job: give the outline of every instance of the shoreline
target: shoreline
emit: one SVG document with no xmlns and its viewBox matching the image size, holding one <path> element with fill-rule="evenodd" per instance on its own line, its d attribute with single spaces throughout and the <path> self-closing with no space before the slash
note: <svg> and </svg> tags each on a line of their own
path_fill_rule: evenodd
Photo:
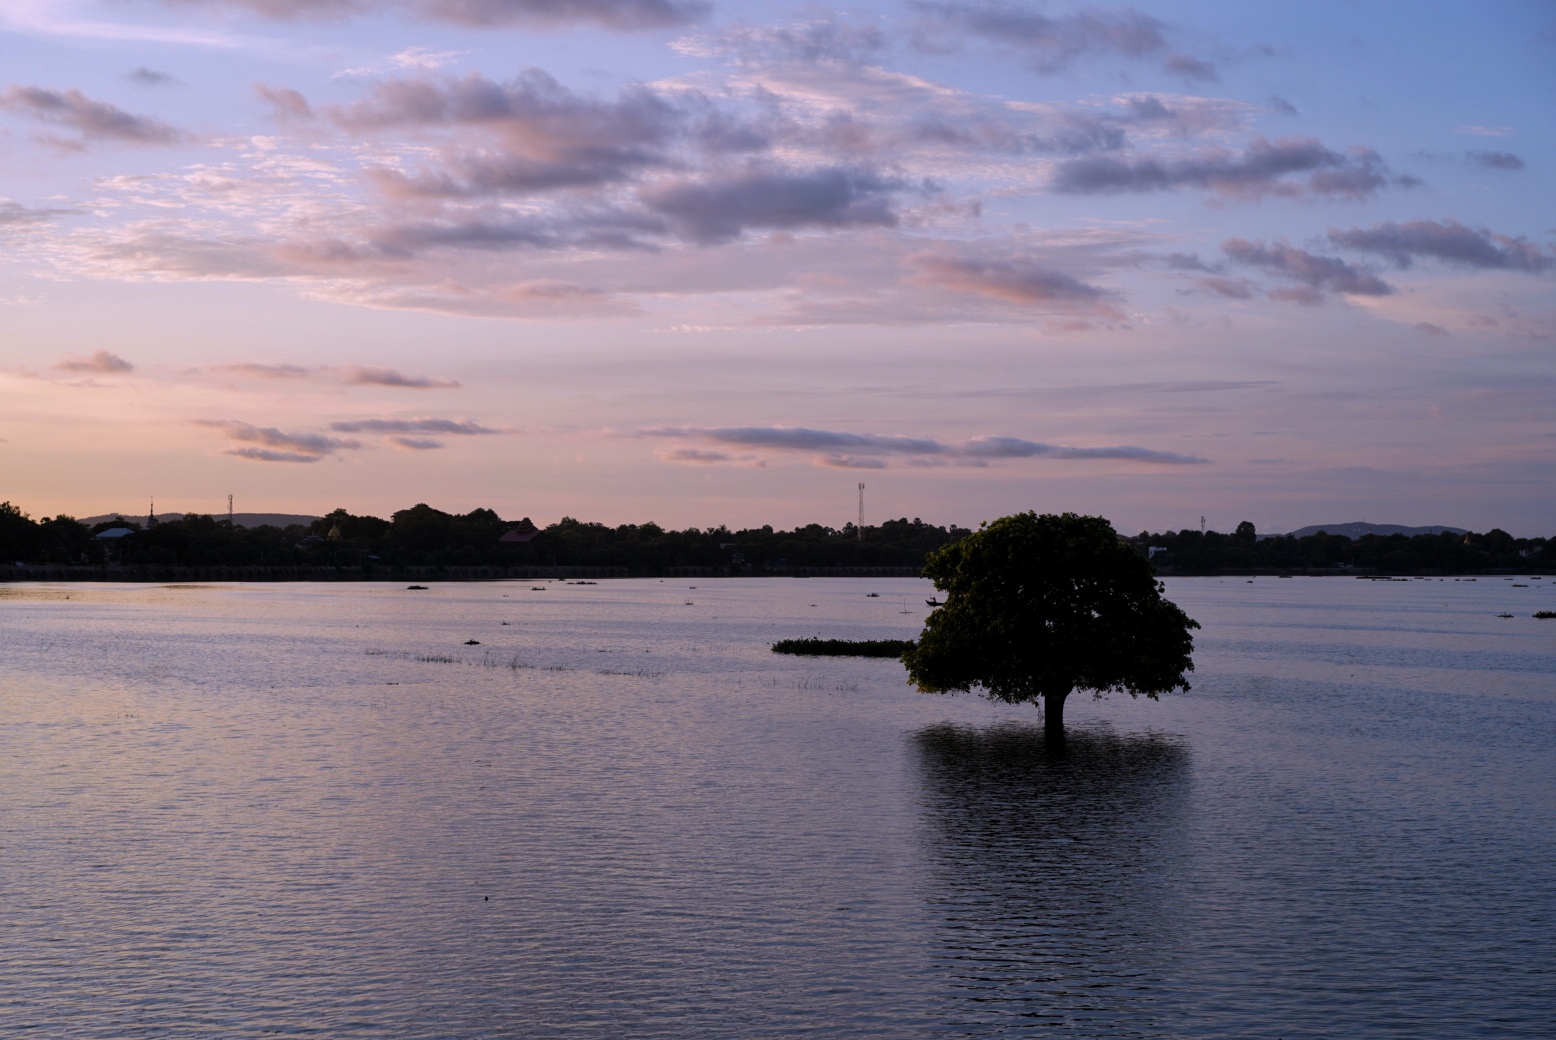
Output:
<svg viewBox="0 0 1556 1040">
<path fill-rule="evenodd" d="M 117 584 L 177 582 L 227 582 L 252 583 L 321 582 L 391 583 L 421 581 L 462 582 L 511 580 L 599 578 L 624 579 L 691 578 L 921 578 L 920 568 L 881 566 L 802 567 L 755 571 L 708 567 L 671 567 L 636 573 L 622 566 L 427 566 L 387 567 L 166 565 L 93 566 L 89 565 L 0 565 L 0 585 L 27 582 L 68 582 Z M 1521 569 L 1493 568 L 1470 571 L 1385 572 L 1358 568 L 1261 568 L 1212 571 L 1158 571 L 1158 578 L 1346 577 L 1360 579 L 1467 578 L 1554 575 L 1556 570 L 1538 567 Z"/>
</svg>

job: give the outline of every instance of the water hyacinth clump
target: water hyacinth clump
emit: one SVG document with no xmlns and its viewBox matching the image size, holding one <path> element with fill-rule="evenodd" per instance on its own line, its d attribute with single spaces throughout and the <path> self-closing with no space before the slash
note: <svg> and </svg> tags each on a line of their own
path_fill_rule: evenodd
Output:
<svg viewBox="0 0 1556 1040">
<path fill-rule="evenodd" d="M 805 638 L 780 640 L 771 645 L 774 653 L 808 656 L 849 656 L 891 658 L 898 658 L 915 644 L 910 640 L 842 640 L 811 637 Z"/>
</svg>

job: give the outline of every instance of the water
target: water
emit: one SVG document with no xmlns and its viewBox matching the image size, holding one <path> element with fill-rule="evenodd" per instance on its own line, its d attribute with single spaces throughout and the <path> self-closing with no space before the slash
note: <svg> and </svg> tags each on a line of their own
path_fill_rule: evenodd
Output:
<svg viewBox="0 0 1556 1040">
<path fill-rule="evenodd" d="M 1528 617 L 1556 605 L 1556 580 L 1480 581 L 1171 580 L 1168 594 L 1201 622 L 1193 691 L 1153 701 L 1071 699 L 1068 755 L 1044 750 L 1036 710 L 913 693 L 895 661 L 779 658 L 765 649 L 778 636 L 905 638 L 918 630 L 928 585 L 903 580 L 629 581 L 438 585 L 423 593 L 384 585 L 0 586 L 0 1036 L 89 1037 L 725 1038 L 730 1037 L 1547 1037 L 1556 1014 L 1556 623 Z"/>
</svg>

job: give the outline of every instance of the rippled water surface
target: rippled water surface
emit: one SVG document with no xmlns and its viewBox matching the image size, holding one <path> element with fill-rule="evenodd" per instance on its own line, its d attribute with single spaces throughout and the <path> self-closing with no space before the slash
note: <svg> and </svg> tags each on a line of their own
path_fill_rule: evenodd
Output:
<svg viewBox="0 0 1556 1040">
<path fill-rule="evenodd" d="M 1202 622 L 1193 691 L 1153 701 L 1071 699 L 1069 752 L 1045 752 L 1035 710 L 911 692 L 896 661 L 778 658 L 766 646 L 778 636 L 911 637 L 922 620 L 928 584 L 905 580 L 709 580 L 448 584 L 419 593 L 385 585 L 0 586 L 0 1035 L 79 1037 L 733 1038 L 738 1037 L 1550 1037 L 1556 1016 L 1556 623 L 1528 616 L 1556 606 L 1556 580 L 1170 580 L 1169 595 Z"/>
</svg>

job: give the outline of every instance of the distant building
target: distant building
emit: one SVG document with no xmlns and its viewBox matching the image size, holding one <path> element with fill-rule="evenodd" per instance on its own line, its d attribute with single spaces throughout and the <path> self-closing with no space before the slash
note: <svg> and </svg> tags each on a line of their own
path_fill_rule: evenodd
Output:
<svg viewBox="0 0 1556 1040">
<path fill-rule="evenodd" d="M 541 533 L 540 529 L 536 527 L 530 518 L 526 517 L 499 537 L 498 542 L 507 544 L 528 543 Z"/>
</svg>

